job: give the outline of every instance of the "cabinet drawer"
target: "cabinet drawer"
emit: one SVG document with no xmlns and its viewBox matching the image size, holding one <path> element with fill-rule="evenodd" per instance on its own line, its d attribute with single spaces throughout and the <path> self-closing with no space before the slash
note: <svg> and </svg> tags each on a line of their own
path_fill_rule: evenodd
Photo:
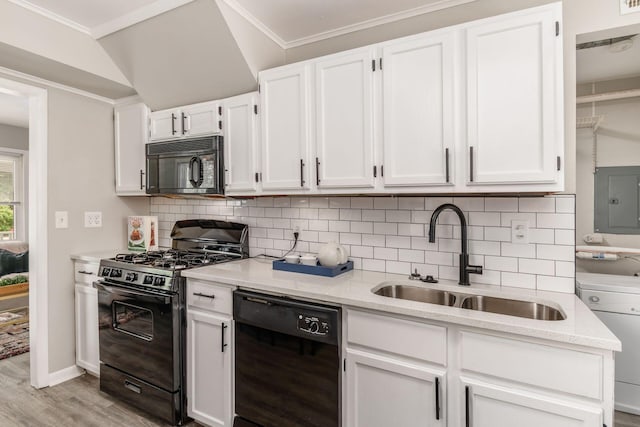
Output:
<svg viewBox="0 0 640 427">
<path fill-rule="evenodd" d="M 347 339 L 348 343 L 367 347 L 442 365 L 446 365 L 447 329 L 443 327 L 363 312 L 348 310 L 347 315 Z"/>
<path fill-rule="evenodd" d="M 187 280 L 187 303 L 188 307 L 193 307 L 232 316 L 233 309 L 232 288 L 228 286 L 221 285 L 217 285 L 211 282 L 206 282 L 190 279 Z"/>
<path fill-rule="evenodd" d="M 460 350 L 461 369 L 494 376 L 518 382 L 588 397 L 601 400 L 603 394 L 602 385 L 603 360 L 601 355 L 534 343 L 463 331 L 460 335 Z"/>
<path fill-rule="evenodd" d="M 75 283 L 85 283 L 90 284 L 98 279 L 98 273 L 99 263 L 85 262 L 81 261 L 77 261 L 74 263 L 74 267 Z"/>
</svg>

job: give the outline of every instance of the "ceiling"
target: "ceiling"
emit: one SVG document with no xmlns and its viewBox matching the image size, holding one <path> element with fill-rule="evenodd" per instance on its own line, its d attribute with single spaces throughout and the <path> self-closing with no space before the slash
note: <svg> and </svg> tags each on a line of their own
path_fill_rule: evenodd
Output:
<svg viewBox="0 0 640 427">
<path fill-rule="evenodd" d="M 389 1 L 353 0 L 209 0 L 213 3 L 225 3 L 249 21 L 284 49 L 406 18 L 413 16 L 472 2 L 478 0 L 399 0 Z M 9 0 L 88 34 L 97 39 L 191 2 L 194 0 Z"/>
<path fill-rule="evenodd" d="M 582 43 L 637 34 L 631 40 L 631 45 L 628 49 L 616 52 L 621 45 L 617 44 L 576 50 L 576 80 L 578 84 L 634 77 L 640 76 L 640 26 L 633 26 L 623 29 L 615 29 L 607 31 L 603 31 L 590 35 L 578 36 L 577 42 Z"/>
<path fill-rule="evenodd" d="M 0 124 L 6 124 L 25 128 L 28 127 L 28 98 L 16 96 L 0 92 Z"/>
</svg>

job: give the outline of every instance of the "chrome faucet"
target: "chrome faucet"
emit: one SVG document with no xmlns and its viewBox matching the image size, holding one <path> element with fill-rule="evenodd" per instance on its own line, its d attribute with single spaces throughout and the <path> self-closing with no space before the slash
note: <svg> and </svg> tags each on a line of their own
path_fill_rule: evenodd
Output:
<svg viewBox="0 0 640 427">
<path fill-rule="evenodd" d="M 444 204 L 436 208 L 431 217 L 429 232 L 429 243 L 435 243 L 436 229 L 436 225 L 438 217 L 443 210 L 449 209 L 453 211 L 458 215 L 461 227 L 461 250 L 459 266 L 459 285 L 469 286 L 469 273 L 482 274 L 483 266 L 469 265 L 469 255 L 467 249 L 467 227 L 466 220 L 462 211 L 456 205 L 450 204 Z"/>
</svg>

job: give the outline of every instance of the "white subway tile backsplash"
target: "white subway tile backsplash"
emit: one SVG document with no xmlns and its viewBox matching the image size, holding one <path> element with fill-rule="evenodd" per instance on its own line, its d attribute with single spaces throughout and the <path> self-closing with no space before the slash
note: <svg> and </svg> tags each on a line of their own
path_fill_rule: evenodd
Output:
<svg viewBox="0 0 640 427">
<path fill-rule="evenodd" d="M 379 235 L 363 234 L 362 237 L 362 245 L 364 246 L 385 247 L 386 243 L 386 240 L 384 235 Z"/>
<path fill-rule="evenodd" d="M 425 251 L 406 249 L 399 249 L 398 253 L 398 257 L 399 261 L 409 262 L 414 263 L 424 263 L 425 257 Z"/>
<path fill-rule="evenodd" d="M 391 248 L 411 248 L 411 241 L 410 237 L 406 236 L 396 236 L 386 235 L 386 247 Z"/>
<path fill-rule="evenodd" d="M 419 210 L 425 210 L 425 199 L 422 197 L 400 197 L 398 200 L 398 209 Z"/>
<path fill-rule="evenodd" d="M 559 195 L 542 197 L 265 197 L 253 199 L 172 199 L 157 197 L 150 199 L 150 212 L 159 216 L 159 241 L 161 245 L 170 245 L 170 231 L 176 220 L 191 218 L 224 219 L 245 223 L 250 226 L 249 244 L 251 255 L 263 253 L 280 256 L 293 246 L 293 230 L 299 229 L 301 234 L 296 249 L 298 253 L 315 253 L 327 242 L 338 241 L 347 248 L 356 268 L 408 275 L 416 267 L 420 273 L 457 281 L 460 246 L 460 224 L 457 215 L 449 210 L 443 211 L 438 220 L 437 243 L 429 243 L 427 238 L 428 224 L 434 209 L 444 203 L 456 203 L 467 217 L 470 263 L 484 265 L 484 275 L 471 275 L 471 282 L 493 285 L 515 286 L 572 293 L 575 274 L 574 248 L 575 218 L 575 195 Z M 529 244 L 515 244 L 511 242 L 511 223 L 514 219 L 529 221 Z"/>
<path fill-rule="evenodd" d="M 397 260 L 398 258 L 398 249 L 392 248 L 375 247 L 374 250 L 374 259 L 393 260 Z"/>
<path fill-rule="evenodd" d="M 537 216 L 537 227 L 540 228 L 567 229 L 574 229 L 575 225 L 575 214 L 554 214 L 538 213 Z"/>
<path fill-rule="evenodd" d="M 573 261 L 575 256 L 575 250 L 574 246 L 556 245 L 551 245 L 537 244 L 537 259 L 545 259 L 561 261 Z"/>
<path fill-rule="evenodd" d="M 555 212 L 555 198 L 539 197 L 533 197 L 529 198 L 525 197 L 519 199 L 519 212 Z"/>
</svg>

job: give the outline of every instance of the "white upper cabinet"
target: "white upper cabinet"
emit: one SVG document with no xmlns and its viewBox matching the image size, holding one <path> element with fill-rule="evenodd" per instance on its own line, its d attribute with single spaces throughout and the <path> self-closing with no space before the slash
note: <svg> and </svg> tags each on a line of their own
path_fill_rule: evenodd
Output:
<svg viewBox="0 0 640 427">
<path fill-rule="evenodd" d="M 145 145 L 147 141 L 148 109 L 143 103 L 138 102 L 133 104 L 121 105 L 116 105 L 114 109 L 115 168 L 116 184 L 116 195 L 145 195 L 146 187 L 145 173 L 146 169 L 145 160 Z"/>
<path fill-rule="evenodd" d="M 261 126 L 262 164 L 262 188 L 266 191 L 284 191 L 288 193 L 310 189 L 309 171 L 310 167 L 309 104 L 309 64 L 300 63 L 261 72 L 259 76 L 260 84 L 260 104 L 262 108 Z"/>
<path fill-rule="evenodd" d="M 255 194 L 259 182 L 257 131 L 257 110 L 258 94 L 254 92 L 223 100 L 224 112 L 224 149 L 226 174 L 225 193 L 230 195 L 237 194 Z"/>
<path fill-rule="evenodd" d="M 454 118 L 456 74 L 455 63 L 455 53 L 458 48 L 455 31 L 431 33 L 408 39 L 386 43 L 381 47 L 383 90 L 383 167 L 382 174 L 385 187 L 398 186 L 425 186 L 452 183 L 455 145 L 455 127 Z"/>
<path fill-rule="evenodd" d="M 514 184 L 555 183 L 562 174 L 558 172 L 563 154 L 562 61 L 562 40 L 560 36 L 561 4 L 553 4 L 480 21 L 466 26 L 467 96 L 468 184 Z"/>
<path fill-rule="evenodd" d="M 317 188 L 373 187 L 375 183 L 374 174 L 373 104 L 373 66 L 375 49 L 365 48 L 343 54 L 334 55 L 315 61 L 315 104 L 316 110 L 315 119 L 316 139 L 315 178 Z"/>
<path fill-rule="evenodd" d="M 183 135 L 191 137 L 220 133 L 223 128 L 221 114 L 222 116 L 222 107 L 220 103 L 215 101 L 211 101 L 182 107 L 181 114 L 181 125 Z"/>
<path fill-rule="evenodd" d="M 152 112 L 150 115 L 150 122 L 149 137 L 151 141 L 156 141 L 208 135 L 216 134 L 222 132 L 222 107 L 218 101 L 211 101 L 190 105 L 179 108 Z"/>
</svg>

